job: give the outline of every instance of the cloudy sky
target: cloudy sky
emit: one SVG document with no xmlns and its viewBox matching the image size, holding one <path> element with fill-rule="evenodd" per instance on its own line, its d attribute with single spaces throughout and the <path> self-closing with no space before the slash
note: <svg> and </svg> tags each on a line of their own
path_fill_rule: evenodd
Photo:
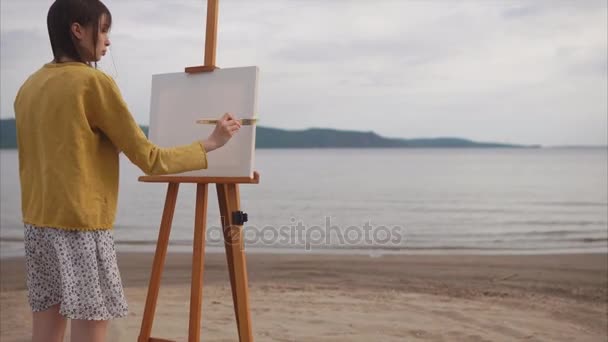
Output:
<svg viewBox="0 0 608 342">
<path fill-rule="evenodd" d="M 385 136 L 410 138 L 421 137 L 456 136 L 475 140 L 547 145 L 608 144 L 607 51 L 607 6 L 605 0 L 551 1 L 480 0 L 470 1 L 408 0 L 289 0 L 271 1 L 220 0 L 217 65 L 224 68 L 251 65 L 260 66 L 259 113 L 263 125 L 289 129 L 317 127 L 373 131 Z M 153 74 L 183 71 L 184 66 L 202 65 L 206 1 L 201 0 L 106 0 L 113 15 L 111 54 L 102 61 L 101 68 L 115 78 L 137 121 L 148 124 L 151 80 Z M 46 14 L 52 0 L 1 0 L 1 118 L 13 117 L 12 102 L 19 87 L 28 75 L 52 58 L 46 27 Z"/>
</svg>

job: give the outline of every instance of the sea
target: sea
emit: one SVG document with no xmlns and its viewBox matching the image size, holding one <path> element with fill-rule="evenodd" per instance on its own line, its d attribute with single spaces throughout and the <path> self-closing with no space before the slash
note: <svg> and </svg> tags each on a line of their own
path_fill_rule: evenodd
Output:
<svg viewBox="0 0 608 342">
<path fill-rule="evenodd" d="M 240 209 L 249 215 L 242 232 L 247 252 L 366 254 L 373 258 L 389 254 L 524 254 L 608 253 L 608 148 L 454 149 L 258 149 L 255 156 L 255 169 L 260 173 L 260 184 L 240 184 Z M 121 154 L 119 199 L 114 231 L 117 251 L 146 252 L 155 250 L 167 184 L 138 182 L 142 172 Z M 24 255 L 17 150 L 0 150 L 0 254 L 2 258 Z M 170 239 L 169 252 L 192 251 L 196 184 L 181 184 Z M 215 186 L 209 185 L 206 249 L 209 253 L 224 251 Z"/>
</svg>

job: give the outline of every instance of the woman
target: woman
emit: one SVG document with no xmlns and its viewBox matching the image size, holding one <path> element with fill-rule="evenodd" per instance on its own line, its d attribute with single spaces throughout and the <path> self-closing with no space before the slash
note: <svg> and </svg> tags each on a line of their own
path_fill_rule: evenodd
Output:
<svg viewBox="0 0 608 342">
<path fill-rule="evenodd" d="M 169 174 L 207 168 L 207 153 L 224 145 L 240 128 L 240 123 L 229 114 L 224 115 L 208 138 L 183 146 L 159 148 L 149 141 L 134 120 L 114 81 L 93 66 L 105 54 L 110 42 L 108 36 L 112 18 L 106 6 L 98 0 L 56 0 L 49 9 L 47 23 L 54 60 L 46 64 L 27 79 L 16 96 L 15 105 L 26 257 L 28 300 L 33 312 L 32 341 L 62 341 L 67 321 L 71 319 L 71 341 L 104 341 L 109 320 L 125 316 L 128 311 L 116 259 L 112 229 L 117 205 L 119 154 L 120 150 L 146 174 Z"/>
</svg>

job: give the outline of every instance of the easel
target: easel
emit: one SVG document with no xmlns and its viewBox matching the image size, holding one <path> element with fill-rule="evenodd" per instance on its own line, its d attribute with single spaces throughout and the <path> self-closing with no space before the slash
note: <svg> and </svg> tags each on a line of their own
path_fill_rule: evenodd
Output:
<svg viewBox="0 0 608 342">
<path fill-rule="evenodd" d="M 174 342 L 169 340 L 150 337 L 151 333 L 162 274 L 178 191 L 180 183 L 197 183 L 193 248 L 188 342 L 200 342 L 200 332 L 203 276 L 208 188 L 208 184 L 216 184 L 218 200 L 224 236 L 227 260 L 239 338 L 240 342 L 248 342 L 253 340 L 248 294 L 248 283 L 242 226 L 247 220 L 247 215 L 240 210 L 239 184 L 259 184 L 259 174 L 254 172 L 254 178 L 226 177 L 187 177 L 143 176 L 138 179 L 142 182 L 155 182 L 168 183 L 168 187 L 153 264 L 138 342 Z M 208 0 L 205 51 L 205 66 L 186 67 L 185 72 L 190 73 L 211 72 L 217 68 L 215 64 L 218 14 L 218 0 Z"/>
</svg>

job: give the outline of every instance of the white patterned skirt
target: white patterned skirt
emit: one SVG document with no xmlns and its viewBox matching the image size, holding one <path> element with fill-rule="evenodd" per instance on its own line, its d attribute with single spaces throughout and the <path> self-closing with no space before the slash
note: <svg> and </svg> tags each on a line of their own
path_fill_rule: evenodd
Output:
<svg viewBox="0 0 608 342">
<path fill-rule="evenodd" d="M 24 243 L 25 241 L 28 299 L 31 308 L 34 312 L 46 310 L 59 303 L 59 313 L 70 319 L 97 320 L 105 320 L 127 316 L 128 308 L 117 263 L 113 234 L 113 230 L 77 231 L 35 226 L 25 224 Z"/>
</svg>

